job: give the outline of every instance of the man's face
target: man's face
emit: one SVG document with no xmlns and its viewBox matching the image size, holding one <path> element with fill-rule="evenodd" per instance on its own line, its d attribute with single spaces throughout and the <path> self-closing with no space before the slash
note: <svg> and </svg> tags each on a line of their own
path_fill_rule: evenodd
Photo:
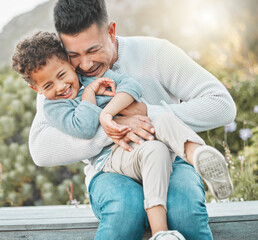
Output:
<svg viewBox="0 0 258 240">
<path fill-rule="evenodd" d="M 30 75 L 34 80 L 36 82 L 36 86 L 29 86 L 41 94 L 44 94 L 46 98 L 50 100 L 65 99 L 74 99 L 77 95 L 79 91 L 80 87 L 79 80 L 72 66 L 66 61 L 60 59 L 54 56 L 47 60 L 47 64 L 40 69 L 35 72 L 31 73 Z"/>
<path fill-rule="evenodd" d="M 108 26 L 104 25 L 104 26 L 100 28 L 95 24 L 93 24 L 88 28 L 76 35 L 61 34 L 62 41 L 64 45 L 68 55 L 70 62 L 79 74 L 90 77 L 95 76 L 99 77 L 103 75 L 105 71 L 112 67 L 113 63 L 117 60 L 117 49 L 115 37 L 115 23 L 112 23 Z"/>
</svg>

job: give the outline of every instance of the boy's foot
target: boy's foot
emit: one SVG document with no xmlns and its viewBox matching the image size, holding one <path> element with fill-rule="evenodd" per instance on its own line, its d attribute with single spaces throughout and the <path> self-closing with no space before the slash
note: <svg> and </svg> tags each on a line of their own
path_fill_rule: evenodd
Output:
<svg viewBox="0 0 258 240">
<path fill-rule="evenodd" d="M 228 170 L 224 156 L 220 152 L 214 148 L 209 146 L 199 146 L 194 152 L 193 156 L 193 160 L 194 166 L 196 170 L 204 180 L 211 191 L 211 192 L 215 198 L 222 199 L 228 198 L 232 194 L 233 190 L 233 186 L 229 175 Z"/>
<path fill-rule="evenodd" d="M 148 240 L 185 240 L 185 239 L 178 231 L 172 230 L 174 231 L 160 231 L 158 232 L 153 236 Z"/>
</svg>

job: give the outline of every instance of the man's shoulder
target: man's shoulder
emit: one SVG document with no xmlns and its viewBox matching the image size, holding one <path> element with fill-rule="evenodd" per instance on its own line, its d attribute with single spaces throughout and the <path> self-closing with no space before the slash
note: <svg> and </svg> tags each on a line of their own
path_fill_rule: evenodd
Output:
<svg viewBox="0 0 258 240">
<path fill-rule="evenodd" d="M 164 49 L 168 48 L 174 50 L 178 49 L 178 47 L 171 42 L 166 39 L 149 36 L 130 36 L 126 37 L 118 37 L 118 42 L 124 47 L 122 48 L 131 49 L 129 50 L 135 49 L 137 52 L 139 48 L 143 49 L 147 49 L 151 50 L 152 53 L 159 50 L 164 48 Z"/>
<path fill-rule="evenodd" d="M 161 43 L 165 41 L 167 41 L 167 40 L 160 38 L 149 36 L 130 36 L 124 37 L 118 36 L 118 40 L 120 41 L 124 41 L 126 43 L 143 44 L 146 43 L 151 43 L 156 44 Z"/>
</svg>

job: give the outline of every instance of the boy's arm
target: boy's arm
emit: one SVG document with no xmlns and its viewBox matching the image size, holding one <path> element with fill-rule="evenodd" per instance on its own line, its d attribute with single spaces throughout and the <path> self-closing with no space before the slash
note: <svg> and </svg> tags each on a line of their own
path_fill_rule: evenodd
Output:
<svg viewBox="0 0 258 240">
<path fill-rule="evenodd" d="M 119 92 L 115 94 L 115 95 L 110 101 L 104 108 L 101 113 L 102 114 L 109 114 L 113 117 L 117 114 L 122 110 L 130 105 L 135 99 L 129 94 L 125 92 Z"/>
<path fill-rule="evenodd" d="M 101 109 L 94 104 L 89 101 L 82 101 L 78 98 L 71 100 L 66 99 L 54 100 L 45 100 L 44 109 L 45 115 L 50 124 L 54 127 L 65 133 L 74 137 L 85 139 L 89 139 L 93 137 L 96 133 L 97 129 L 99 125 L 99 116 Z"/>
<path fill-rule="evenodd" d="M 84 90 L 81 89 L 79 93 L 83 91 L 81 97 L 73 99 L 45 100 L 44 109 L 46 117 L 49 121 L 51 125 L 62 131 L 67 134 L 78 138 L 89 139 L 93 137 L 96 133 L 97 129 L 99 125 L 99 115 L 102 109 L 97 106 L 96 99 L 96 94 L 100 93 L 104 95 L 113 95 L 114 93 L 106 90 L 106 87 L 111 86 L 115 90 L 115 85 L 114 81 L 109 79 L 103 78 L 99 78 L 85 87 Z"/>
<path fill-rule="evenodd" d="M 116 138 L 120 138 L 123 136 L 125 129 L 129 130 L 128 126 L 123 125 L 119 125 L 112 120 L 113 117 L 131 104 L 135 100 L 139 102 L 142 95 L 142 89 L 140 84 L 130 76 L 124 74 L 120 74 L 112 71 L 113 70 L 109 70 L 103 75 L 114 80 L 116 84 L 116 93 L 115 95 L 102 111 L 100 115 L 100 123 L 109 137 L 110 137 L 114 140 Z"/>
<path fill-rule="evenodd" d="M 111 138 L 108 138 L 103 130 L 103 128 L 99 126 L 97 131 L 95 135 L 92 139 L 81 139 L 70 136 L 51 126 L 46 118 L 43 110 L 43 106 L 45 98 L 43 95 L 37 95 L 37 112 L 35 116 L 30 130 L 29 141 L 29 148 L 32 158 L 36 165 L 41 166 L 52 166 L 65 165 L 92 158 L 94 156 L 100 153 L 103 147 L 110 145 L 112 142 Z"/>
<path fill-rule="evenodd" d="M 121 138 L 126 132 L 130 131 L 130 130 L 129 126 L 122 125 L 118 125 L 117 123 L 112 120 L 115 115 L 128 106 L 134 101 L 133 97 L 127 93 L 123 92 L 120 92 L 116 94 L 115 95 L 102 111 L 99 118 L 101 126 L 103 127 L 105 131 L 113 140 L 116 138 Z"/>
<path fill-rule="evenodd" d="M 130 95 L 138 102 L 142 101 L 141 100 L 142 94 L 142 87 L 139 82 L 138 82 L 133 78 L 125 74 L 121 74 L 113 71 L 111 70 L 107 70 L 103 76 L 114 80 L 116 84 L 116 94 L 122 92 L 126 93 Z"/>
</svg>

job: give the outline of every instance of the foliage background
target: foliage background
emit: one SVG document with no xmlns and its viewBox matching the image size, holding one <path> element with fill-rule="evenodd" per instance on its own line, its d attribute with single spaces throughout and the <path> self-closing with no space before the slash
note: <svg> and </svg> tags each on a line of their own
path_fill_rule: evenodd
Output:
<svg viewBox="0 0 258 240">
<path fill-rule="evenodd" d="M 257 4 L 255 0 L 229 0 L 225 1 L 217 0 L 206 1 L 202 0 L 185 0 L 181 1 L 151 0 L 147 2 L 140 0 L 135 4 L 130 4 L 128 0 L 121 1 L 109 0 L 109 10 L 112 16 L 117 22 L 118 34 L 123 35 L 150 35 L 168 39 L 183 49 L 196 61 L 222 81 L 235 100 L 238 112 L 236 120 L 236 128 L 231 128 L 225 132 L 225 126 L 205 132 L 200 133 L 207 143 L 214 146 L 222 152 L 225 156 L 234 185 L 234 192 L 229 201 L 258 200 L 258 106 L 258 67 L 257 63 L 258 49 L 257 45 L 258 37 L 257 27 L 258 23 L 257 15 L 255 11 Z M 88 200 L 84 183 L 83 164 L 77 163 L 67 166 L 43 168 L 37 167 L 31 159 L 28 148 L 28 139 L 29 131 L 35 112 L 35 93 L 29 89 L 22 79 L 7 66 L 0 70 L 0 200 L 0 206 L 39 205 L 65 204 L 69 202 L 68 187 L 71 191 L 70 183 L 73 183 L 73 198 L 86 204 Z M 240 134 L 240 129 L 250 129 L 251 134 L 247 135 L 246 141 Z M 206 198 L 207 202 L 214 201 L 206 186 L 207 193 Z M 124 12 L 121 16 L 116 15 L 116 12 Z M 115 7 L 110 7 L 112 2 L 116 2 Z M 144 7 L 145 11 L 138 10 Z"/>
</svg>

